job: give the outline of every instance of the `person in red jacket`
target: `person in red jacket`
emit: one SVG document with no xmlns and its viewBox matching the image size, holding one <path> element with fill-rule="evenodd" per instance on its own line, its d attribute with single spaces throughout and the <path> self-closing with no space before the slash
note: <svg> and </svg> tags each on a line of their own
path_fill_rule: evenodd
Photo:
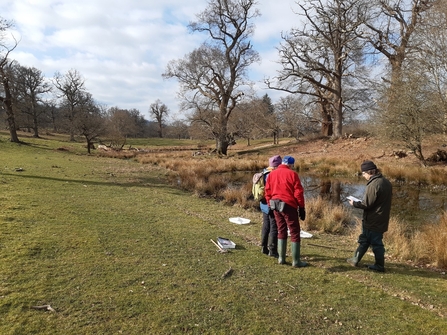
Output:
<svg viewBox="0 0 447 335">
<path fill-rule="evenodd" d="M 304 220 L 306 215 L 305 208 L 304 191 L 298 174 L 292 169 L 294 165 L 295 159 L 290 156 L 285 156 L 278 168 L 270 173 L 265 186 L 265 197 L 267 202 L 274 211 L 274 213 L 278 229 L 278 252 L 279 256 L 278 261 L 279 264 L 285 264 L 288 232 L 289 228 L 291 238 L 292 266 L 297 267 L 305 267 L 308 263 L 300 261 L 300 226 L 299 219 Z"/>
</svg>

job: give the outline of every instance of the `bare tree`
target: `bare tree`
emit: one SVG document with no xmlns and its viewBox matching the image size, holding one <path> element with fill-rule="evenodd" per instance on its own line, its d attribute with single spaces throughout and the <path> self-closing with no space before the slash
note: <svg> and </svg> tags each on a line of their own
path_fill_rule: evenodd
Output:
<svg viewBox="0 0 447 335">
<path fill-rule="evenodd" d="M 83 93 L 78 99 L 76 118 L 74 119 L 73 126 L 74 130 L 85 138 L 87 143 L 87 148 L 89 155 L 91 152 L 91 150 L 94 146 L 94 141 L 100 136 L 105 133 L 105 113 L 103 108 L 95 103 L 90 93 Z"/>
<path fill-rule="evenodd" d="M 439 132 L 447 134 L 447 1 L 439 1 L 433 6 L 433 10 L 429 11 L 419 26 L 414 39 L 419 51 L 409 67 L 413 69 L 419 69 L 428 76 L 432 94 L 430 99 L 436 104 L 438 112 L 438 119 L 434 124 Z"/>
<path fill-rule="evenodd" d="M 0 96 L 0 101 L 3 105 L 3 107 L 6 111 L 8 128 L 10 133 L 10 142 L 20 143 L 17 133 L 13 105 L 13 97 L 11 91 L 11 79 L 13 76 L 14 61 L 9 59 L 10 53 L 17 47 L 18 43 L 13 36 L 13 45 L 9 45 L 4 33 L 13 26 L 13 23 L 0 17 L 0 81 L 1 85 Z"/>
<path fill-rule="evenodd" d="M 282 131 L 286 137 L 292 137 L 298 139 L 302 136 L 309 133 L 313 133 L 317 131 L 317 126 L 321 124 L 322 120 L 316 113 L 313 103 L 307 103 L 305 96 L 303 97 L 295 95 L 289 95 L 285 97 L 281 97 L 275 105 L 276 112 L 280 121 Z"/>
<path fill-rule="evenodd" d="M 379 0 L 381 1 L 371 3 L 371 6 L 368 10 L 368 17 L 365 23 L 366 29 L 361 30 L 360 36 L 368 42 L 373 51 L 382 55 L 388 59 L 391 70 L 390 83 L 398 85 L 400 80 L 402 67 L 408 55 L 416 49 L 417 45 L 412 42 L 412 38 L 422 19 L 422 14 L 429 10 L 432 5 L 439 0 Z M 393 86 L 390 90 L 394 91 Z"/>
<path fill-rule="evenodd" d="M 109 121 L 109 133 L 117 136 L 126 138 L 130 136 L 134 136 L 138 132 L 138 128 L 134 117 L 131 112 L 125 109 L 121 109 L 117 107 L 113 107 L 108 109 L 107 113 Z"/>
<path fill-rule="evenodd" d="M 21 97 L 20 106 L 20 111 L 30 117 L 32 121 L 33 137 L 39 137 L 39 116 L 45 112 L 45 110 L 42 106 L 43 101 L 41 97 L 42 95 L 51 91 L 51 86 L 46 81 L 41 71 L 33 67 L 17 66 L 15 75 L 17 91 Z"/>
<path fill-rule="evenodd" d="M 411 42 L 406 48 L 406 52 L 412 51 L 406 55 L 401 54 L 391 67 L 391 80 L 386 82 L 385 86 L 386 91 L 382 93 L 383 98 L 378 105 L 382 107 L 378 112 L 376 120 L 379 125 L 379 135 L 401 141 L 405 147 L 412 151 L 422 164 L 426 166 L 426 159 L 422 149 L 423 140 L 429 135 L 443 132 L 447 113 L 447 101 L 446 97 L 447 85 L 446 77 L 447 73 L 447 21 L 446 10 L 440 1 L 428 11 L 418 17 L 418 25 L 412 29 Z"/>
<path fill-rule="evenodd" d="M 84 80 L 78 71 L 73 69 L 68 71 L 64 76 L 58 72 L 56 72 L 53 80 L 54 86 L 58 89 L 60 93 L 58 97 L 63 99 L 65 107 L 67 108 L 67 117 L 69 124 L 70 141 L 75 141 L 75 129 L 74 124 L 77 110 L 77 106 L 82 102 L 83 96 L 86 92 L 85 89 Z"/>
<path fill-rule="evenodd" d="M 256 0 L 210 0 L 206 9 L 197 16 L 197 21 L 189 24 L 189 28 L 194 32 L 206 32 L 209 38 L 203 45 L 180 60 L 174 60 L 169 63 L 163 77 L 168 78 L 177 78 L 181 86 L 180 94 L 186 101 L 193 102 L 192 106 L 201 105 L 204 99 L 208 100 L 208 110 L 212 109 L 217 111 L 218 127 L 215 131 L 217 153 L 225 155 L 231 140 L 227 127 L 230 116 L 243 92 L 242 86 L 247 84 L 247 68 L 259 59 L 258 53 L 253 50 L 249 39 L 254 31 L 254 26 L 250 21 L 259 15 L 258 11 L 253 8 L 256 4 Z M 197 100 L 203 100 L 199 103 L 193 103 Z"/>
<path fill-rule="evenodd" d="M 158 129 L 159 137 L 162 138 L 163 136 L 163 131 L 165 120 L 168 115 L 169 111 L 168 107 L 164 104 L 158 99 L 155 102 L 150 105 L 150 109 L 149 110 L 150 114 L 154 117 L 158 125 Z"/>
<path fill-rule="evenodd" d="M 255 98 L 250 101 L 239 103 L 234 110 L 231 118 L 229 121 L 229 132 L 235 134 L 239 137 L 246 139 L 248 147 L 250 144 L 251 139 L 266 137 L 266 129 L 262 126 L 268 122 L 261 123 L 265 115 L 264 110 L 262 110 L 262 100 L 258 98 Z"/>
<path fill-rule="evenodd" d="M 344 97 L 343 87 L 345 79 L 349 77 L 353 80 L 354 74 L 362 70 L 363 62 L 362 45 L 357 37 L 357 30 L 364 21 L 365 3 L 361 0 L 307 0 L 297 3 L 301 11 L 299 15 L 303 17 L 305 23 L 302 28 L 293 28 L 289 34 L 283 35 L 283 42 L 279 48 L 280 60 L 282 67 L 274 81 L 267 80 L 266 82 L 269 88 L 286 91 L 295 94 L 303 94 L 313 97 L 314 103 L 320 106 L 324 135 L 342 136 Z"/>
</svg>

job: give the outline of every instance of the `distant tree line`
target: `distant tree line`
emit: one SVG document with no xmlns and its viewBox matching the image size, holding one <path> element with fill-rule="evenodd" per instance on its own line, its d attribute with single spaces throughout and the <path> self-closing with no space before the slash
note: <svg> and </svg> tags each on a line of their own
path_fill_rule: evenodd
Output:
<svg viewBox="0 0 447 335">
<path fill-rule="evenodd" d="M 38 69 L 23 67 L 10 57 L 18 43 L 13 39 L 8 41 L 5 34 L 13 23 L 0 18 L 0 100 L 5 123 L 11 133 L 11 141 L 18 141 L 15 129 L 27 129 L 37 137 L 41 128 L 67 132 L 70 136 L 83 135 L 89 145 L 103 135 L 119 144 L 129 137 L 162 137 L 215 139 L 218 154 L 227 154 L 227 149 L 237 139 L 249 142 L 254 139 L 271 137 L 274 144 L 281 137 L 300 138 L 310 133 L 335 138 L 344 136 L 344 126 L 366 123 L 370 131 L 383 137 L 401 140 L 424 164 L 425 158 L 422 148 L 422 140 L 429 134 L 447 134 L 447 2 L 443 0 L 330 0 L 326 1 L 312 0 L 297 1 L 294 10 L 298 19 L 287 32 L 278 32 L 281 41 L 277 48 L 280 69 L 276 75 L 263 81 L 267 88 L 288 93 L 273 104 L 268 94 L 258 97 L 249 78 L 249 67 L 260 59 L 250 40 L 255 30 L 255 20 L 260 16 L 256 0 L 209 0 L 207 5 L 188 26 L 191 32 L 205 34 L 204 42 L 181 59 L 170 60 L 162 77 L 176 79 L 180 85 L 180 107 L 185 116 L 182 120 L 166 122 L 171 110 L 158 99 L 148 108 L 152 121 L 145 120 L 138 110 L 127 110 L 116 107 L 107 108 L 96 103 L 85 87 L 81 74 L 73 69 L 64 74 L 56 73 L 52 79 L 46 79 Z"/>
</svg>

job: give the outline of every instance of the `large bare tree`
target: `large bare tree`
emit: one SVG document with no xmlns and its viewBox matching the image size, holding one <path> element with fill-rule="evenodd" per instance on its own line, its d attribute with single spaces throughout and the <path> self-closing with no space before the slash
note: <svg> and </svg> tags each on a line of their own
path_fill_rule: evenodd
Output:
<svg viewBox="0 0 447 335">
<path fill-rule="evenodd" d="M 164 137 L 163 136 L 163 129 L 165 125 L 165 120 L 168 115 L 169 111 L 168 107 L 164 104 L 160 101 L 162 100 L 157 99 L 155 102 L 150 105 L 150 109 L 149 110 L 150 114 L 154 117 L 158 125 L 158 133 L 160 138 Z"/>
<path fill-rule="evenodd" d="M 308 0 L 296 2 L 300 10 L 298 14 L 303 18 L 304 23 L 301 27 L 292 29 L 289 33 L 282 36 L 283 40 L 279 48 L 281 69 L 277 77 L 266 81 L 269 88 L 280 90 L 295 94 L 303 94 L 313 97 L 314 103 L 320 107 L 322 122 L 322 131 L 324 135 L 338 137 L 342 136 L 344 97 L 343 86 L 348 77 L 352 82 L 355 73 L 359 74 L 363 69 L 362 45 L 357 37 L 357 31 L 360 25 L 364 22 L 365 4 L 363 0 Z"/>
<path fill-rule="evenodd" d="M 257 4 L 255 0 L 210 0 L 206 9 L 197 16 L 197 21 L 190 23 L 189 27 L 192 32 L 205 32 L 209 37 L 201 46 L 190 53 L 183 59 L 170 61 L 163 76 L 167 78 L 177 78 L 181 86 L 180 94 L 186 101 L 191 102 L 190 106 L 204 105 L 202 101 L 206 100 L 207 109 L 215 109 L 218 119 L 218 126 L 215 133 L 217 154 L 226 155 L 231 139 L 228 135 L 228 120 L 239 99 L 243 94 L 243 86 L 248 84 L 247 70 L 250 65 L 259 60 L 259 54 L 252 49 L 252 45 L 249 39 L 255 30 L 251 20 L 259 15 L 259 11 L 253 7 Z"/>
<path fill-rule="evenodd" d="M 6 112 L 8 126 L 10 134 L 10 142 L 20 143 L 17 133 L 13 104 L 13 99 L 11 83 L 13 76 L 14 61 L 9 58 L 10 53 L 15 49 L 18 43 L 12 35 L 13 42 L 8 44 L 8 38 L 6 38 L 6 33 L 13 25 L 13 23 L 0 17 L 0 81 L 1 85 L 0 90 L 0 100 Z"/>
<path fill-rule="evenodd" d="M 80 94 L 78 100 L 76 117 L 73 121 L 73 128 L 76 133 L 82 135 L 86 139 L 88 152 L 90 155 L 91 150 L 94 146 L 94 141 L 98 139 L 99 136 L 104 135 L 106 131 L 105 112 L 103 107 L 98 105 L 93 99 L 90 93 L 85 92 Z"/>
<path fill-rule="evenodd" d="M 77 70 L 71 69 L 64 75 L 58 72 L 55 73 L 53 81 L 54 85 L 59 92 L 58 97 L 63 100 L 63 104 L 66 108 L 69 127 L 70 141 L 75 141 L 75 125 L 74 125 L 76 117 L 77 107 L 82 101 L 83 97 L 86 92 L 84 82 L 84 80 L 81 75 Z"/>
<path fill-rule="evenodd" d="M 51 87 L 45 79 L 41 71 L 33 67 L 17 66 L 15 74 L 15 82 L 17 91 L 20 96 L 19 107 L 21 112 L 28 116 L 31 120 L 33 132 L 33 137 L 39 137 L 39 118 L 44 112 L 42 96 L 51 91 Z"/>
<path fill-rule="evenodd" d="M 411 40 L 415 33 L 423 18 L 423 14 L 428 11 L 437 0 L 381 0 L 376 2 L 374 1 L 369 4 L 368 15 L 365 24 L 366 29 L 362 29 L 360 36 L 367 41 L 373 52 L 378 53 L 386 58 L 389 62 L 391 74 L 390 79 L 391 86 L 395 85 L 399 85 L 401 75 L 402 67 L 408 55 L 415 51 L 419 47 Z M 390 90 L 393 91 L 393 86 Z"/>
<path fill-rule="evenodd" d="M 383 98 L 379 103 L 380 109 L 376 115 L 376 122 L 379 126 L 378 132 L 382 137 L 397 139 L 417 157 L 423 166 L 427 164 L 422 144 L 425 138 L 434 133 L 440 133 L 445 129 L 447 112 L 447 82 L 446 78 L 447 72 L 447 20 L 445 2 L 431 3 L 427 1 L 423 3 L 413 1 L 412 3 L 406 2 L 399 3 L 400 6 L 407 5 L 407 9 L 396 6 L 394 14 L 400 19 L 401 33 L 407 32 L 407 37 L 401 37 L 402 41 L 396 40 L 394 55 L 390 50 L 390 79 L 385 81 Z M 416 7 L 417 3 L 424 8 Z M 420 13 L 414 18 L 416 12 Z M 392 38 L 397 38 L 393 34 Z"/>
</svg>

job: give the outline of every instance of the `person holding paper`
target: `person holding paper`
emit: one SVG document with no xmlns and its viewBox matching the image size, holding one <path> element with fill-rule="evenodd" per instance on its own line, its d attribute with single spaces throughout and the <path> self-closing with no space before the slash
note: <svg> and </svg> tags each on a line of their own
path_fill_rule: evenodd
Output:
<svg viewBox="0 0 447 335">
<path fill-rule="evenodd" d="M 381 173 L 375 164 L 371 160 L 366 160 L 361 165 L 362 176 L 367 180 L 366 190 L 362 201 L 355 201 L 355 199 L 349 199 L 349 203 L 356 208 L 363 209 L 362 226 L 362 232 L 359 236 L 358 240 L 359 246 L 355 252 L 354 257 L 347 259 L 347 262 L 354 266 L 358 266 L 360 261 L 370 246 L 375 256 L 375 264 L 367 265 L 368 269 L 380 272 L 385 272 L 384 262 L 385 250 L 383 242 L 383 233 L 387 232 L 390 217 L 392 194 L 392 185 Z"/>
</svg>

